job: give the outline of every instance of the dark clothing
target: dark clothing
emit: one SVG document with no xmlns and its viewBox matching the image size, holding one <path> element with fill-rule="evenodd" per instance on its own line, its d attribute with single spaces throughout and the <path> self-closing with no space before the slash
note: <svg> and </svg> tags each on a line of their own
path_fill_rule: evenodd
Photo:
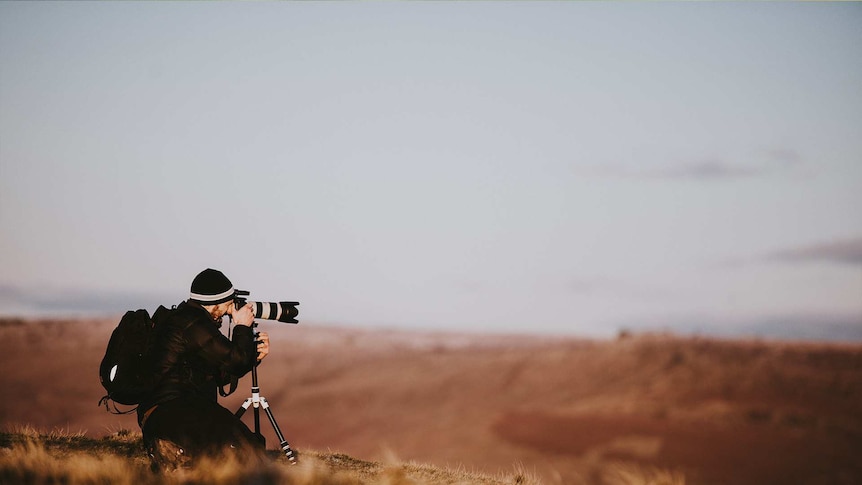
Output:
<svg viewBox="0 0 862 485">
<path fill-rule="evenodd" d="M 138 407 L 138 420 L 141 425 L 145 443 L 152 453 L 159 440 L 168 440 L 180 447 L 187 456 L 222 447 L 251 445 L 257 447 L 261 443 L 248 440 L 255 437 L 238 418 L 217 403 L 217 388 L 249 372 L 256 363 L 257 354 L 252 327 L 238 325 L 234 327 L 232 340 L 228 340 L 219 330 L 217 324 L 203 307 L 193 302 L 184 302 L 162 319 L 156 322 L 152 355 L 153 372 L 158 376 L 154 390 Z"/>
<path fill-rule="evenodd" d="M 263 438 L 256 435 L 230 411 L 214 402 L 195 396 L 187 396 L 174 399 L 158 405 L 147 418 L 142 428 L 145 445 L 156 466 L 160 468 L 173 468 L 197 457 L 208 454 L 223 454 L 235 452 L 238 459 L 242 462 L 262 460 L 265 446 Z"/>
</svg>

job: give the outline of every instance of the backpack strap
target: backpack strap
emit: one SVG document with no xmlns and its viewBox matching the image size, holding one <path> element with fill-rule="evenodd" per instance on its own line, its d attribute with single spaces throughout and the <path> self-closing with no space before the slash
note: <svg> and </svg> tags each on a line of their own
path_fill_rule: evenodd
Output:
<svg viewBox="0 0 862 485">
<path fill-rule="evenodd" d="M 230 382 L 229 389 L 226 393 L 224 390 L 224 386 L 219 386 L 218 390 L 220 395 L 223 397 L 227 397 L 235 391 L 238 385 L 238 378 L 235 376 L 231 376 L 231 380 Z"/>
<path fill-rule="evenodd" d="M 107 411 L 113 414 L 121 415 L 130 414 L 137 410 L 137 406 L 125 411 L 119 410 L 116 402 L 111 399 L 109 395 L 104 395 L 99 401 L 98 405 L 100 406 L 105 405 Z M 113 410 L 110 408 L 113 407 Z"/>
<path fill-rule="evenodd" d="M 226 397 L 233 393 L 236 389 L 238 384 L 238 377 L 231 375 L 231 377 L 229 389 L 226 393 L 224 390 L 224 386 L 220 385 L 218 389 L 219 395 L 222 397 Z M 233 330 L 232 320 L 229 321 L 227 336 L 228 340 L 232 338 L 232 328 Z"/>
</svg>

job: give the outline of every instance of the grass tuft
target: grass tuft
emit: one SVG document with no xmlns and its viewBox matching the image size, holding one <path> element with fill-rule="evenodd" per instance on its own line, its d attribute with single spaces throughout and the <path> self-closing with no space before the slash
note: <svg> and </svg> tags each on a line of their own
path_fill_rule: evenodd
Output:
<svg viewBox="0 0 862 485">
<path fill-rule="evenodd" d="M 187 485 L 204 483 L 218 485 L 253 483 L 260 485 L 278 484 L 301 485 L 400 485 L 473 484 L 494 485 L 517 484 L 532 485 L 540 483 L 520 471 L 515 476 L 500 479 L 484 475 L 446 469 L 423 464 L 379 463 L 360 460 L 344 454 L 303 451 L 299 465 L 293 466 L 278 452 L 271 452 L 272 460 L 262 465 L 248 465 L 231 456 L 201 460 L 193 466 L 166 472 L 153 472 L 139 433 L 122 430 L 100 439 L 88 438 L 78 433 L 67 433 L 60 430 L 42 433 L 30 427 L 17 427 L 11 432 L 0 432 L 0 483 L 43 484 L 168 484 Z"/>
<path fill-rule="evenodd" d="M 541 480 L 522 464 L 515 464 L 510 474 L 496 476 L 411 462 L 398 462 L 393 453 L 384 463 L 361 460 L 342 453 L 326 453 L 309 450 L 302 450 L 299 464 L 293 467 L 279 451 L 269 451 L 271 461 L 255 465 L 240 462 L 236 456 L 227 456 L 217 459 L 201 460 L 193 466 L 166 472 L 152 472 L 139 432 L 121 430 L 100 439 L 89 438 L 81 434 L 54 430 L 44 433 L 28 426 L 18 426 L 7 432 L 0 432 L 0 483 L 43 484 L 153 484 L 181 485 L 202 484 L 225 485 L 252 483 L 259 485 L 456 485 L 467 484 L 490 485 L 541 485 Z M 593 479 L 581 482 L 601 485 L 686 485 L 685 476 L 679 472 L 615 461 L 597 469 Z"/>
</svg>

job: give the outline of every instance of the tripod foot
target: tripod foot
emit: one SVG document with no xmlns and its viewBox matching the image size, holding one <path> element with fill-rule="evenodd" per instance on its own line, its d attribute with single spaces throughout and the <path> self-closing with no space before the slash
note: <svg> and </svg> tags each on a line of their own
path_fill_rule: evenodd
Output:
<svg viewBox="0 0 862 485">
<path fill-rule="evenodd" d="M 289 461 L 291 465 L 296 465 L 298 462 L 298 453 L 294 451 L 286 441 L 282 441 L 281 446 L 282 450 Z"/>
</svg>

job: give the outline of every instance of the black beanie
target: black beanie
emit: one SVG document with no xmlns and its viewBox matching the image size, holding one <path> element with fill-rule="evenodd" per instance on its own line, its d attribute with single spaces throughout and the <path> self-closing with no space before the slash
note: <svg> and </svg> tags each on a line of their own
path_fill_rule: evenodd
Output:
<svg viewBox="0 0 862 485">
<path fill-rule="evenodd" d="M 194 301 L 204 305 L 215 305 L 229 301 L 233 299 L 235 291 L 230 280 L 220 271 L 209 268 L 196 275 L 191 285 L 190 301 Z"/>
</svg>

